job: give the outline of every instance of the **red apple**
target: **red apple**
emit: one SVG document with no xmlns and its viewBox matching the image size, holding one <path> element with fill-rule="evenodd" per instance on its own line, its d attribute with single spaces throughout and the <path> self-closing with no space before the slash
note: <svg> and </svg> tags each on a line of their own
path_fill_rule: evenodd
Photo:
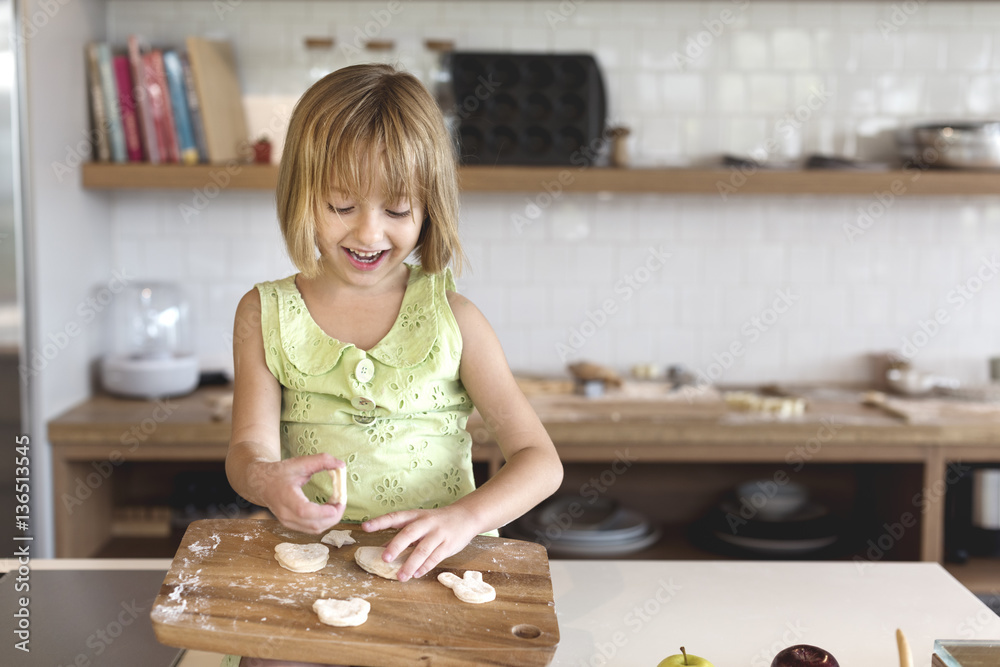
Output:
<svg viewBox="0 0 1000 667">
<path fill-rule="evenodd" d="M 821 648 L 809 645 L 796 645 L 784 649 L 777 654 L 771 663 L 771 667 L 839 667 L 838 661 L 827 651 Z"/>
</svg>

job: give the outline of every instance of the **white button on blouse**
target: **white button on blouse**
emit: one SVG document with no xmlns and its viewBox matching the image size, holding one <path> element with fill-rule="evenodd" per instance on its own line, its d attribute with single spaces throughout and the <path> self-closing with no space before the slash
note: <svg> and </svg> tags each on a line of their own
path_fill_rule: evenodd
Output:
<svg viewBox="0 0 1000 667">
<path fill-rule="evenodd" d="M 370 398 L 362 396 L 359 396 L 352 398 L 351 403 L 355 409 L 363 411 L 369 411 L 375 408 L 376 406 L 375 402 Z"/>
<path fill-rule="evenodd" d="M 362 383 L 370 382 L 374 375 L 374 364 L 370 359 L 366 358 L 358 362 L 355 368 L 355 376 L 358 381 Z"/>
</svg>

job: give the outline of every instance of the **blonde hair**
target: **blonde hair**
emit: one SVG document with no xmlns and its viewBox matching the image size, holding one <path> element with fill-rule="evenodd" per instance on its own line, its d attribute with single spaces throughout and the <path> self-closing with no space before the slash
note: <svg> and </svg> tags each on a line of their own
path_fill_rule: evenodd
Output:
<svg viewBox="0 0 1000 667">
<path fill-rule="evenodd" d="M 417 200 L 423 205 L 424 216 L 416 250 L 423 269 L 437 274 L 453 262 L 460 273 L 463 255 L 458 234 L 458 191 L 455 150 L 440 111 L 425 87 L 412 75 L 384 64 L 351 65 L 330 73 L 310 87 L 298 101 L 292 113 L 280 163 L 276 193 L 278 218 L 291 260 L 305 277 L 315 277 L 321 271 L 316 255 L 316 224 L 323 219 L 323 202 L 333 184 L 351 198 L 362 199 L 369 193 L 374 170 L 381 167 L 385 201 Z"/>
</svg>

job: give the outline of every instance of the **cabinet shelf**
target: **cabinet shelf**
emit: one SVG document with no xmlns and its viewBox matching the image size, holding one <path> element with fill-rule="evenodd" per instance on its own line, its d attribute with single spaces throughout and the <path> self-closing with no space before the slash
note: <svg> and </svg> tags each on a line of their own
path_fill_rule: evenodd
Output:
<svg viewBox="0 0 1000 667">
<path fill-rule="evenodd" d="M 998 587 L 997 574 L 1000 570 L 1000 558 L 978 557 L 971 559 L 967 562 L 962 564 L 948 563 L 944 565 L 946 569 L 967 588 L 974 593 L 983 595 L 1000 596 L 1000 587 Z"/>
<path fill-rule="evenodd" d="M 736 195 L 748 194 L 835 195 L 869 195 L 887 190 L 895 195 L 1000 195 L 1000 171 L 899 170 L 872 172 L 826 170 L 774 171 L 760 170 L 744 178 L 738 170 L 718 169 L 681 169 L 673 168 L 625 169 L 605 168 L 497 166 L 493 167 L 462 167 L 459 172 L 462 190 L 473 192 L 544 192 L 558 189 L 569 192 L 597 192 Z M 230 165 L 165 165 L 89 163 L 82 167 L 82 183 L 85 188 L 99 190 L 138 189 L 199 189 L 211 193 L 214 189 L 253 190 L 274 190 L 279 169 L 273 165 L 238 164 Z"/>
</svg>

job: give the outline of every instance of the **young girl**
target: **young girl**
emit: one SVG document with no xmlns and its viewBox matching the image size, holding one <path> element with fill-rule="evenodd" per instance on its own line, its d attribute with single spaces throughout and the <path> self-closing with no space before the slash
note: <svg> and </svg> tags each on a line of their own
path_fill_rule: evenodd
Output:
<svg viewBox="0 0 1000 667">
<path fill-rule="evenodd" d="M 233 488 L 249 501 L 267 507 L 287 527 L 317 535 L 340 521 L 360 523 L 364 531 L 400 529 L 386 545 L 386 562 L 411 545 L 416 546 L 398 574 L 401 581 L 422 576 L 467 545 L 473 537 L 507 524 L 557 490 L 563 470 L 550 438 L 516 384 L 496 336 L 478 308 L 457 293 L 447 264 L 462 257 L 457 231 L 458 194 L 454 150 L 438 107 L 415 77 L 384 65 L 359 65 L 337 70 L 313 85 L 299 101 L 292 115 L 281 162 L 276 196 L 281 227 L 290 256 L 300 272 L 282 280 L 258 284 L 240 300 L 236 315 L 234 341 L 235 386 L 232 437 L 225 468 Z M 474 405 L 492 429 L 507 464 L 478 490 L 473 483 L 470 434 L 464 428 Z M 325 504 L 332 490 L 328 470 L 346 466 L 348 489 L 346 506 Z M 420 265 L 403 263 L 414 252 Z"/>
</svg>

